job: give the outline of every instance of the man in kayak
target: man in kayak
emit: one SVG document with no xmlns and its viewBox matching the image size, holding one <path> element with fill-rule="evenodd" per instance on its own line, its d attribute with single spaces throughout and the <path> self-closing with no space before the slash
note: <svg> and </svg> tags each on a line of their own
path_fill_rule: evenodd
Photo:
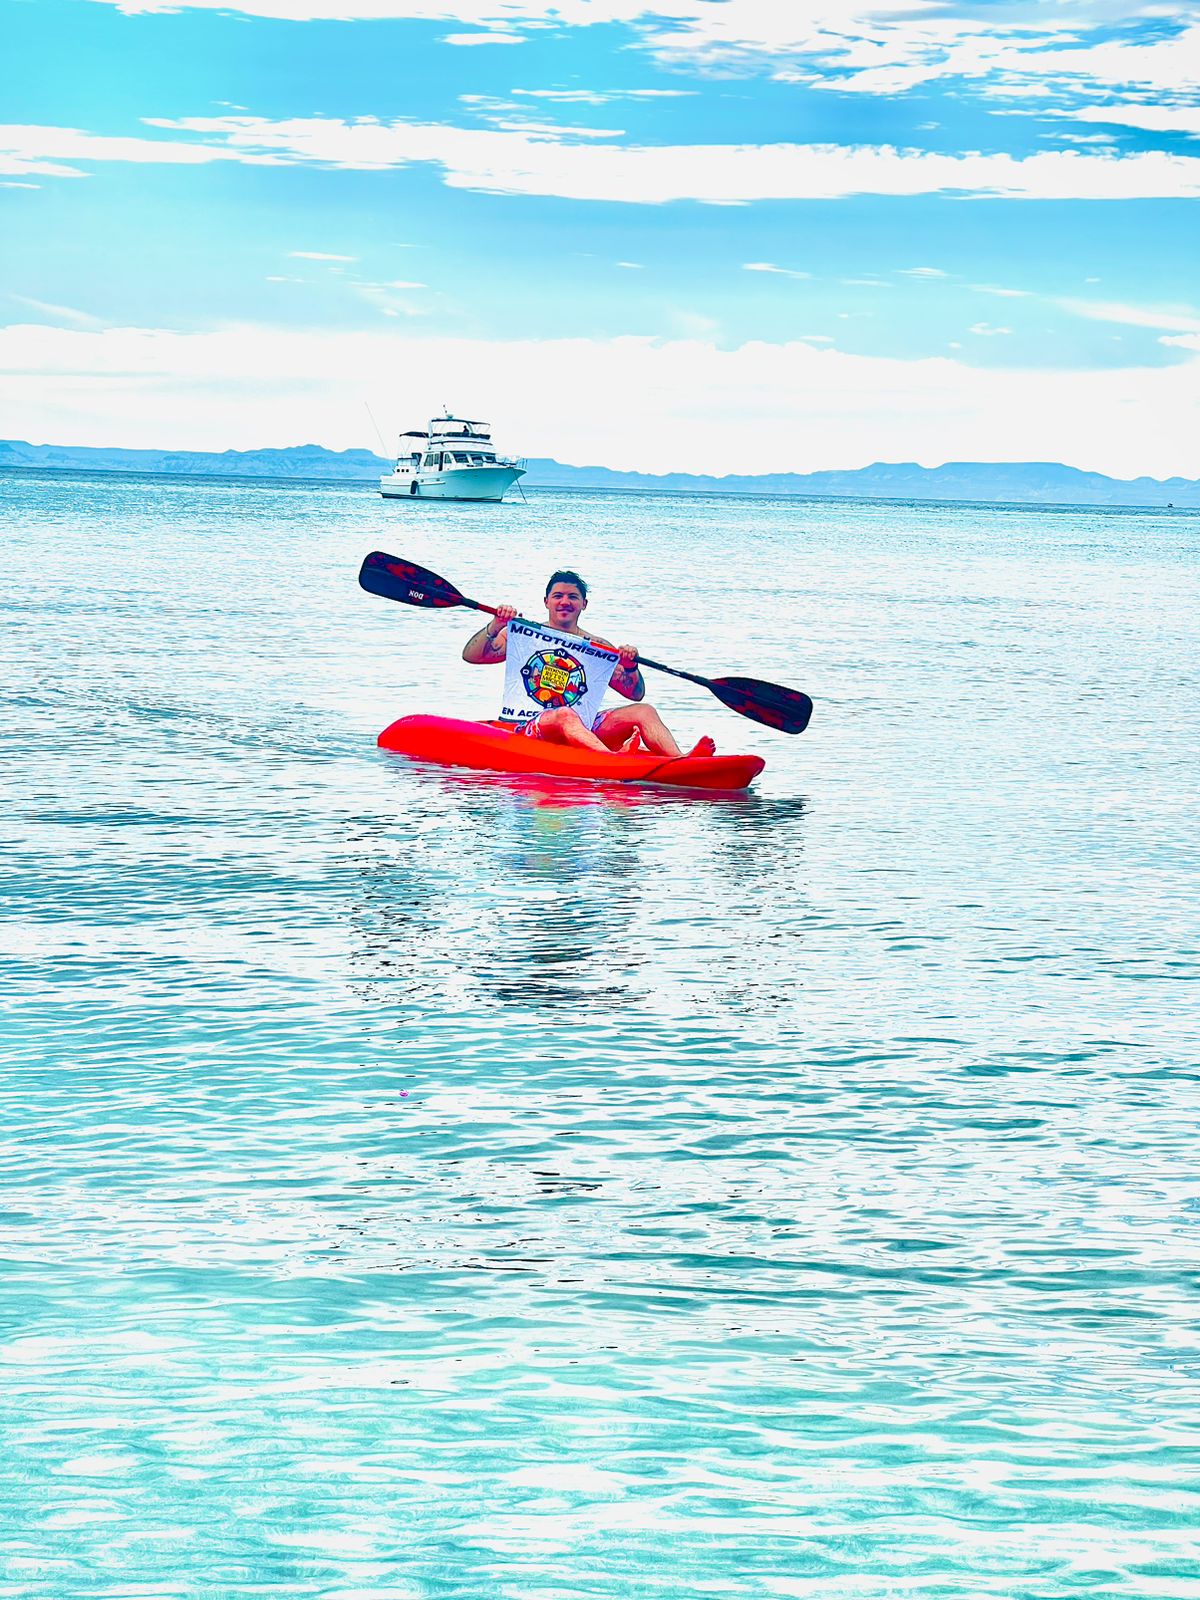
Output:
<svg viewBox="0 0 1200 1600">
<path fill-rule="evenodd" d="M 588 728 L 574 709 L 565 706 L 543 710 L 521 729 L 531 737 L 602 752 L 631 752 L 641 746 L 651 753 L 673 758 L 684 754 L 654 707 L 644 704 L 645 687 L 634 645 L 615 646 L 580 629 L 579 619 L 588 604 L 586 582 L 574 571 L 560 570 L 551 575 L 544 596 L 549 627 L 561 633 L 577 635 L 602 648 L 616 652 L 620 658 L 609 685 L 633 704 L 602 711 Z M 520 614 L 514 606 L 500 606 L 484 628 L 475 633 L 463 648 L 463 659 L 474 665 L 503 664 L 507 654 L 507 623 Z M 704 735 L 688 754 L 696 757 L 714 754 L 714 740 Z"/>
</svg>

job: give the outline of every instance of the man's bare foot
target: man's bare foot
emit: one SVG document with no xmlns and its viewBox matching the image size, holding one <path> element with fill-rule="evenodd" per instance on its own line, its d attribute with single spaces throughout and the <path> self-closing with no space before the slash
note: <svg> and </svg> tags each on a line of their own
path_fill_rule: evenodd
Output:
<svg viewBox="0 0 1200 1600">
<path fill-rule="evenodd" d="M 705 757 L 715 755 L 715 741 L 707 735 L 700 737 L 693 749 L 686 753 L 688 757 Z"/>
<path fill-rule="evenodd" d="M 640 741 L 639 730 L 635 728 L 631 733 L 627 740 L 620 745 L 617 753 L 626 754 L 632 754 L 637 752 L 640 747 Z"/>
</svg>

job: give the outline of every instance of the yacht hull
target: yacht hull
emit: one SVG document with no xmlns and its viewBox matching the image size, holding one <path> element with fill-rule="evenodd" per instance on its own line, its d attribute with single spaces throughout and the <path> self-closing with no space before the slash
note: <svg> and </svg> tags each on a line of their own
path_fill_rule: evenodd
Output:
<svg viewBox="0 0 1200 1600">
<path fill-rule="evenodd" d="M 500 501 L 510 486 L 523 474 L 522 469 L 505 466 L 490 467 L 469 467 L 446 470 L 394 473 L 380 478 L 380 492 L 384 498 L 493 502 Z"/>
</svg>

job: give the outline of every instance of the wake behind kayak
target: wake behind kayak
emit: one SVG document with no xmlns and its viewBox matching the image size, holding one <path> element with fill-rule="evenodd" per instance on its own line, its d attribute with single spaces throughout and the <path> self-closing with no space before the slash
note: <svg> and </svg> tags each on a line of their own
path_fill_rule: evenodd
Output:
<svg viewBox="0 0 1200 1600">
<path fill-rule="evenodd" d="M 700 789 L 737 790 L 746 788 L 765 767 L 763 758 L 753 755 L 724 755 L 667 757 L 642 751 L 634 754 L 603 752 L 532 738 L 489 722 L 478 722 L 427 715 L 411 715 L 396 720 L 379 735 L 377 743 L 382 748 L 420 760 L 493 772 L 537 774 L 587 780 L 653 784 Z"/>
</svg>

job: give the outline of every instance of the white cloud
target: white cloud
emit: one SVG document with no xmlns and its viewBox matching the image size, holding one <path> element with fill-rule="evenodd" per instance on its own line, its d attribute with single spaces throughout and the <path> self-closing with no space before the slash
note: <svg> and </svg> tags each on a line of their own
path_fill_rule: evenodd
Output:
<svg viewBox="0 0 1200 1600">
<path fill-rule="evenodd" d="M 847 92 L 898 94 L 937 80 L 968 79 L 987 95 L 1046 98 L 1061 92 L 1088 95 L 1133 87 L 1156 95 L 1190 92 L 1200 79 L 1200 33 L 1192 0 L 1062 0 L 1051 6 L 1014 0 L 982 7 L 971 0 L 664 0 L 102 0 L 128 14 L 195 9 L 298 21 L 332 19 L 448 21 L 481 31 L 450 36 L 453 43 L 518 42 L 530 31 L 614 24 L 630 27 L 643 47 L 668 66 L 756 72 Z M 1123 25 L 1121 37 L 1112 38 L 1114 22 Z"/>
<path fill-rule="evenodd" d="M 690 4 L 672 8 L 673 14 L 647 29 L 646 44 L 660 59 L 672 64 L 771 71 L 777 77 L 876 93 L 896 93 L 941 75 L 952 53 L 977 50 L 982 39 L 995 44 L 997 35 L 977 21 L 948 18 L 929 20 L 930 6 L 894 0 L 873 4 L 820 0 L 782 5 L 776 0 L 731 0 L 723 5 Z"/>
<path fill-rule="evenodd" d="M 291 258 L 338 263 L 355 263 L 358 257 L 320 252 L 295 250 L 288 253 Z"/>
<path fill-rule="evenodd" d="M 404 373 L 405 394 L 468 394 L 475 414 L 490 416 L 507 446 L 524 453 L 652 471 L 707 470 L 751 453 L 762 471 L 861 466 L 873 460 L 1057 460 L 1118 475 L 1194 473 L 1200 424 L 1200 354 L 1181 344 L 1174 363 L 1160 367 L 1071 371 L 975 368 L 948 357 L 913 361 L 855 356 L 800 340 L 720 349 L 704 338 L 484 342 L 464 339 L 414 338 L 386 331 L 303 333 L 243 326 L 203 334 L 132 328 L 97 332 L 25 324 L 0 330 L 0 436 L 69 443 L 207 449 L 293 444 L 314 438 L 334 449 L 360 445 L 364 399 L 389 430 L 412 426 L 411 413 L 397 404 L 396 373 Z"/>
<path fill-rule="evenodd" d="M 1061 309 L 1079 317 L 1176 333 L 1200 334 L 1200 315 L 1191 307 L 1171 307 L 1133 306 L 1116 302 L 1100 302 L 1067 298 L 1057 298 L 1052 302 Z"/>
<path fill-rule="evenodd" d="M 528 89 L 514 88 L 510 92 L 515 96 L 548 100 L 558 104 L 585 104 L 599 106 L 616 100 L 637 101 L 689 97 L 697 92 L 692 90 L 651 88 L 607 90 L 579 89 Z M 464 101 L 482 100 L 482 96 L 461 96 Z"/>
<path fill-rule="evenodd" d="M 764 273 L 775 274 L 802 280 L 811 278 L 811 274 L 804 271 L 785 268 L 768 262 L 743 263 L 743 270 Z"/>
<path fill-rule="evenodd" d="M 563 104 L 583 104 L 599 106 L 607 103 L 613 96 L 606 92 L 584 89 L 561 90 L 557 89 L 527 89 L 515 88 L 510 91 L 513 96 L 541 99 Z M 473 95 L 459 97 L 466 102 L 483 101 L 486 97 Z"/>
<path fill-rule="evenodd" d="M 901 270 L 904 275 L 920 279 L 945 279 L 950 275 L 942 269 L 926 266 L 920 266 Z"/>
<path fill-rule="evenodd" d="M 214 11 L 266 19 L 302 22 L 314 21 L 395 20 L 454 21 L 485 26 L 510 18 L 526 21 L 544 19 L 548 7 L 533 0 L 525 4 L 510 4 L 510 0 L 461 0 L 461 4 L 450 0 L 100 0 L 128 15 L 162 14 L 188 10 Z"/>
<path fill-rule="evenodd" d="M 1056 140 L 1063 143 L 1079 146 L 1093 146 L 1110 145 L 1115 142 L 1110 135 L 1101 133 L 1087 135 L 1070 133 L 1058 129 L 1040 136 L 1046 140 Z"/>
<path fill-rule="evenodd" d="M 682 308 L 668 309 L 664 319 L 675 337 L 683 340 L 700 342 L 713 341 L 720 335 L 720 325 L 717 320 L 706 314 Z"/>
<path fill-rule="evenodd" d="M 1147 89 L 1163 94 L 1190 93 L 1200 84 L 1200 26 L 1191 25 L 1165 35 L 1159 28 L 1143 39 L 1110 39 L 1085 48 L 1039 49 L 1027 58 L 1033 73 L 1059 75 L 1067 81 L 1095 86 Z M 1181 21 L 1191 16 L 1194 25 L 1195 7 L 1180 3 L 1162 9 Z"/>
<path fill-rule="evenodd" d="M 995 5 L 984 16 L 971 4 L 870 4 L 817 0 L 781 6 L 777 0 L 729 0 L 718 6 L 695 1 L 670 8 L 671 19 L 650 28 L 646 42 L 659 57 L 671 63 L 771 71 L 776 77 L 844 91 L 895 95 L 934 81 L 966 78 L 990 96 L 1047 98 L 1056 93 L 1092 95 L 1134 85 L 1158 93 L 1184 93 L 1200 84 L 1200 32 L 1190 0 L 1121 4 L 1117 13 L 1102 0 L 1062 0 L 1054 6 Z M 1150 24 L 1144 36 L 1109 37 L 1114 20 L 1130 29 L 1139 19 Z"/>
<path fill-rule="evenodd" d="M 188 9 L 214 11 L 290 21 L 339 20 L 395 20 L 450 21 L 491 31 L 505 31 L 517 27 L 572 27 L 618 23 L 633 24 L 642 19 L 691 19 L 704 14 L 706 0 L 101 0 L 128 14 L 166 13 Z M 857 5 L 858 19 L 885 9 L 902 9 L 901 0 L 875 0 L 875 4 Z M 761 0 L 727 0 L 732 9 L 742 12 L 756 9 Z M 799 10 L 814 10 L 813 0 L 792 0 Z M 836 0 L 829 0 L 814 8 L 825 13 L 835 10 Z M 844 17 L 849 9 L 844 3 L 841 8 Z"/>
<path fill-rule="evenodd" d="M 1200 104 L 1195 103 L 1171 105 L 1126 103 L 1074 109 L 1063 114 L 1076 120 L 1129 127 L 1157 133 L 1171 133 L 1200 138 Z"/>
<path fill-rule="evenodd" d="M 615 139 L 621 137 L 625 130 L 588 128 L 575 126 L 565 130 L 561 125 L 535 122 L 524 117 L 518 111 L 517 115 L 504 118 L 494 117 L 489 119 L 497 129 L 534 138 L 544 138 L 555 142 L 565 139 Z"/>
<path fill-rule="evenodd" d="M 443 36 L 442 43 L 454 46 L 500 45 L 520 45 L 526 42 L 525 35 L 495 32 L 481 33 L 451 34 Z"/>
<path fill-rule="evenodd" d="M 974 335 L 984 337 L 1011 335 L 1012 330 L 1007 327 L 990 325 L 983 320 L 972 325 L 968 331 Z"/>
<path fill-rule="evenodd" d="M 369 171 L 427 162 L 440 167 L 449 186 L 501 193 L 645 204 L 687 199 L 715 205 L 794 199 L 830 199 L 864 194 L 911 195 L 939 193 L 1033 199 L 1193 198 L 1200 195 L 1200 158 L 1159 152 L 1128 154 L 1051 151 L 1020 158 L 996 154 L 945 155 L 890 147 L 817 144 L 637 146 L 588 144 L 568 130 L 514 131 L 457 128 L 450 125 L 301 118 L 282 121 L 241 117 L 146 119 L 146 126 L 195 139 L 115 138 L 50 127 L 0 127 L 0 149 L 25 170 L 48 171 L 43 159 L 68 153 L 77 160 L 202 163 L 219 159 L 278 165 L 305 164 Z"/>
<path fill-rule="evenodd" d="M 1117 302 L 1090 300 L 1066 296 L 1035 295 L 1030 291 L 985 284 L 974 284 L 969 286 L 973 291 L 1001 297 L 1034 299 L 1069 315 L 1089 320 L 1143 328 L 1162 332 L 1189 335 L 1200 334 L 1200 312 L 1190 306 L 1133 305 Z M 972 326 L 969 331 L 980 336 L 1010 334 L 1012 330 L 982 321 Z M 1164 338 L 1160 343 L 1171 344 L 1176 340 Z M 1085 282 L 1094 283 L 1099 279 L 1089 278 Z"/>
<path fill-rule="evenodd" d="M 0 172 L 78 178 L 86 175 L 81 168 L 62 164 L 67 161 L 116 162 L 151 164 L 201 165 L 220 160 L 246 160 L 255 165 L 277 165 L 280 157 L 270 153 L 243 152 L 213 144 L 91 134 L 82 130 L 41 125 L 9 125 L 0 125 Z"/>
<path fill-rule="evenodd" d="M 1005 100 L 1023 100 L 1034 99 L 1047 101 L 1058 97 L 1056 91 L 1047 83 L 1038 82 L 1018 83 L 1009 76 L 1003 80 L 1003 96 Z M 1014 111 L 1009 114 L 1036 115 L 1042 112 L 1024 112 L 1018 113 Z M 987 92 L 986 81 L 982 88 Z"/>
<path fill-rule="evenodd" d="M 430 315 L 429 305 L 407 298 L 410 292 L 423 290 L 427 287 L 424 283 L 400 280 L 389 282 L 372 282 L 353 279 L 345 284 L 351 293 L 375 308 L 382 315 L 389 318 L 405 317 L 410 318 Z"/>
<path fill-rule="evenodd" d="M 103 319 L 78 309 L 63 305 L 44 301 L 17 293 L 11 293 L 10 298 L 59 322 L 65 321 L 75 326 L 93 328 L 100 328 L 104 326 Z"/>
</svg>

